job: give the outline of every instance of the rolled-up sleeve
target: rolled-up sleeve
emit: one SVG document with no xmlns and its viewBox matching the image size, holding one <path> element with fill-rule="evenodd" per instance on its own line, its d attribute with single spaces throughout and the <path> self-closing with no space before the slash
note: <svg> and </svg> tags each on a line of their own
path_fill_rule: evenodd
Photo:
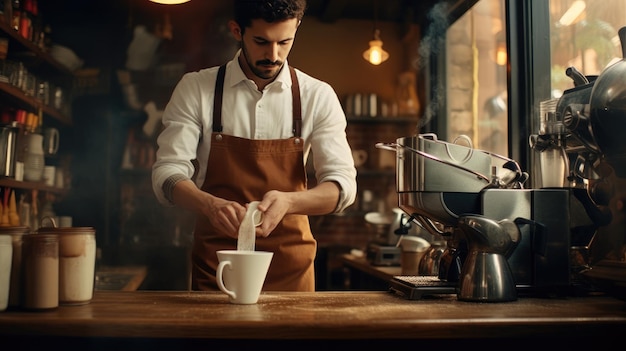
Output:
<svg viewBox="0 0 626 351">
<path fill-rule="evenodd" d="M 337 96 L 331 86 L 326 83 L 318 81 L 309 81 L 303 78 L 305 86 L 301 89 L 308 92 L 304 96 L 303 114 L 312 117 L 310 121 L 304 121 L 305 132 L 310 132 L 309 137 L 316 178 L 318 183 L 331 181 L 336 183 L 340 186 L 341 190 L 335 213 L 343 211 L 355 201 L 357 190 L 356 177 L 357 173 L 352 156 L 351 149 L 346 136 L 346 128 L 347 124 L 344 112 Z M 308 83 L 314 83 L 311 91 L 307 91 Z"/>
<path fill-rule="evenodd" d="M 166 191 L 174 187 L 172 183 L 184 179 L 191 179 L 196 170 L 192 161 L 202 154 L 198 148 L 199 142 L 202 137 L 204 128 L 202 116 L 204 113 L 202 99 L 207 98 L 198 87 L 198 72 L 186 74 L 177 85 L 164 111 L 162 119 L 163 128 L 157 140 L 158 149 L 156 155 L 156 160 L 152 168 L 152 186 L 156 197 L 161 204 L 173 206 Z"/>
</svg>

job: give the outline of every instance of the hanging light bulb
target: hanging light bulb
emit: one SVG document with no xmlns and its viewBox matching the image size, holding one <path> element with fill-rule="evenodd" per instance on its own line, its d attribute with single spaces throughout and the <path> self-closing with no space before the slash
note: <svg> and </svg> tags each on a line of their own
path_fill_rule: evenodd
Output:
<svg viewBox="0 0 626 351">
<path fill-rule="evenodd" d="M 185 3 L 190 1 L 192 0 L 151 0 L 149 1 L 161 4 L 172 5 Z"/>
<path fill-rule="evenodd" d="M 507 56 L 506 45 L 500 44 L 497 46 L 496 53 L 496 61 L 497 65 L 501 66 L 505 66 L 507 63 Z"/>
<path fill-rule="evenodd" d="M 375 29 L 374 34 L 374 40 L 369 41 L 369 49 L 364 52 L 363 55 L 364 59 L 374 65 L 378 65 L 385 61 L 389 58 L 389 54 L 384 50 L 382 48 L 383 43 L 380 39 L 380 30 Z"/>
<path fill-rule="evenodd" d="M 504 31 L 498 31 L 496 34 L 496 47 L 495 60 L 498 66 L 504 66 L 508 63 L 507 50 L 506 39 Z"/>
</svg>

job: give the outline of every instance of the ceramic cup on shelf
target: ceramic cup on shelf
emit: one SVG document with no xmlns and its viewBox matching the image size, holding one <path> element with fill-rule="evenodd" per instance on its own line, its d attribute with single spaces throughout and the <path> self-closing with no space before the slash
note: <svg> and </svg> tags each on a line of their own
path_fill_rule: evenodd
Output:
<svg viewBox="0 0 626 351">
<path fill-rule="evenodd" d="M 40 134 L 33 133 L 25 136 L 24 169 L 24 180 L 29 181 L 37 182 L 42 180 L 45 163 L 43 145 L 43 136 Z"/>
</svg>

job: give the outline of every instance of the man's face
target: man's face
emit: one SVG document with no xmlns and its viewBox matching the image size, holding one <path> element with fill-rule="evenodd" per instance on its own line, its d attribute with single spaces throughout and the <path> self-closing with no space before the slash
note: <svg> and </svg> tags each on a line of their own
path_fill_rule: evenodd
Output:
<svg viewBox="0 0 626 351">
<path fill-rule="evenodd" d="M 240 27 L 236 26 L 232 28 L 235 38 L 241 42 L 242 49 L 245 60 L 250 71 L 259 78 L 268 80 L 273 78 L 277 75 L 284 63 L 293 45 L 299 22 L 296 18 L 279 22 L 269 23 L 259 19 L 253 20 L 251 26 L 245 29 L 245 33 L 241 35 Z"/>
</svg>

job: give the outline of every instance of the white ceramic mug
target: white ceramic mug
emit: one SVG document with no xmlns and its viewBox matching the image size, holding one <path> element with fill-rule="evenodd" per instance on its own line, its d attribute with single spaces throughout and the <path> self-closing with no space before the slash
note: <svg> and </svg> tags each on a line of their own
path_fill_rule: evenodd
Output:
<svg viewBox="0 0 626 351">
<path fill-rule="evenodd" d="M 257 303 L 273 256 L 273 252 L 257 251 L 231 250 L 219 250 L 217 254 L 219 262 L 216 272 L 216 278 L 219 289 L 229 296 L 229 302 L 236 304 L 253 304 Z"/>
</svg>

